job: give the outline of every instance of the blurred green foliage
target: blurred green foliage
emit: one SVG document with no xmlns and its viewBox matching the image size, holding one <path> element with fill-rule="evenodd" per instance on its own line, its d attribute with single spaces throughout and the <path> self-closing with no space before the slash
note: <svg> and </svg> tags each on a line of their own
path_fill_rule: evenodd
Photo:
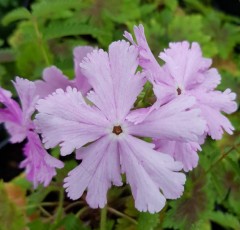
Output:
<svg viewBox="0 0 240 230">
<path fill-rule="evenodd" d="M 231 88 L 240 95 L 240 17 L 231 16 L 214 9 L 210 0 L 185 0 L 180 3 L 176 0 L 53 0 L 37 0 L 32 2 L 28 9 L 13 0 L 5 0 L 0 2 L 0 10 L 2 21 L 0 43 L 0 82 L 2 87 L 12 89 L 10 80 L 18 75 L 33 80 L 39 78 L 44 68 L 51 65 L 55 65 L 62 69 L 65 74 L 72 78 L 74 73 L 73 69 L 72 50 L 74 46 L 86 44 L 106 49 L 111 41 L 123 38 L 122 34 L 124 30 L 132 31 L 134 25 L 143 24 L 151 48 L 156 55 L 162 50 L 167 47 L 169 42 L 185 40 L 199 42 L 203 50 L 204 55 L 213 59 L 213 65 L 218 68 L 222 76 L 221 90 Z M 230 117 L 236 129 L 235 134 L 231 136 L 225 136 L 222 140 L 217 142 L 209 141 L 203 146 L 203 150 L 200 154 L 200 166 L 189 173 L 184 195 L 176 201 L 169 201 L 166 207 L 158 214 L 140 213 L 135 210 L 129 187 L 125 186 L 120 189 L 111 189 L 109 193 L 109 200 L 107 229 L 129 230 L 188 229 L 198 229 L 209 230 L 215 228 L 220 229 L 240 229 L 240 135 L 239 111 Z M 55 199 L 60 189 L 62 180 L 70 169 L 74 167 L 77 163 L 70 160 L 51 187 L 44 189 L 40 187 L 34 192 L 22 177 L 12 182 L 26 191 L 30 191 L 24 213 L 20 211 L 16 204 L 8 199 L 2 183 L 0 185 L 1 194 L 0 211 L 0 229 L 23 229 L 40 230 L 64 229 L 68 230 L 83 229 L 97 229 L 99 225 L 99 210 L 91 210 L 83 200 L 73 202 L 65 200 L 59 212 L 59 207 L 57 201 L 46 202 L 46 198 L 53 193 Z M 144 91 L 141 95 L 142 99 L 148 92 L 146 86 Z M 60 219 L 55 216 L 60 213 Z"/>
</svg>

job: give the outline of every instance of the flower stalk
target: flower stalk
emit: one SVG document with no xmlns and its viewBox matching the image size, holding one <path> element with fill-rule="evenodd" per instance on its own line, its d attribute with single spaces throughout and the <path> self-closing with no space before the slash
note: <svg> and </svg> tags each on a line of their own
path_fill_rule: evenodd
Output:
<svg viewBox="0 0 240 230">
<path fill-rule="evenodd" d="M 107 216 L 107 206 L 103 207 L 105 208 L 102 208 L 100 213 L 101 213 L 100 219 L 101 217 L 100 222 L 100 230 L 106 230 L 106 226 Z"/>
</svg>

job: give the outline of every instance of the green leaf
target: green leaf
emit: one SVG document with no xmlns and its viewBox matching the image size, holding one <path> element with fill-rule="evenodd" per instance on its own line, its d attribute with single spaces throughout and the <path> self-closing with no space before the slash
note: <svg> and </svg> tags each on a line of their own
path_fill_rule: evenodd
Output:
<svg viewBox="0 0 240 230">
<path fill-rule="evenodd" d="M 205 221 L 208 217 L 207 215 L 208 211 L 213 209 L 214 197 L 210 194 L 208 189 L 209 187 L 209 182 L 203 174 L 203 170 L 199 167 L 190 173 L 185 187 L 186 187 L 183 196 L 177 200 L 169 202 L 169 203 L 172 208 L 166 212 L 163 223 L 163 227 L 177 229 L 181 230 L 190 229 L 194 227 L 200 220 Z"/>
<path fill-rule="evenodd" d="M 24 22 L 19 23 L 17 28 L 8 40 L 10 45 L 14 48 L 16 48 L 23 44 L 27 44 L 31 42 L 36 42 L 37 40 L 37 38 L 35 30 L 33 25 L 32 22 L 28 21 L 24 21 Z"/>
<path fill-rule="evenodd" d="M 191 42 L 199 42 L 202 47 L 204 55 L 208 56 L 212 56 L 216 54 L 218 50 L 217 49 L 216 45 L 211 40 L 211 36 L 208 34 L 203 32 L 203 23 L 204 19 L 202 15 L 180 15 L 175 17 L 172 21 L 169 26 L 169 34 L 170 40 L 175 41 L 180 41 L 187 40 Z"/>
<path fill-rule="evenodd" d="M 216 212 L 210 212 L 208 215 L 210 220 L 226 228 L 239 229 L 240 229 L 240 224 L 239 219 L 235 216 L 229 213 L 225 213 L 218 211 Z"/>
<path fill-rule="evenodd" d="M 35 220 L 29 223 L 28 226 L 30 229 L 31 230 L 50 230 L 50 224 L 46 223 L 44 223 L 40 220 L 38 219 L 36 220 Z"/>
<path fill-rule="evenodd" d="M 5 26 L 11 23 L 12 22 L 19 20 L 28 19 L 32 18 L 31 17 L 31 13 L 25 8 L 21 7 L 22 8 L 18 8 L 13 10 L 6 15 L 4 17 L 2 20 L 3 25 L 5 25 Z"/>
<path fill-rule="evenodd" d="M 67 36 L 86 35 L 91 35 L 96 36 L 102 33 L 101 32 L 99 29 L 89 25 L 84 24 L 72 23 L 71 23 L 67 21 L 62 22 L 60 21 L 55 21 L 51 23 L 46 27 L 42 29 L 43 34 L 43 38 L 46 40 L 64 37 Z"/>
<path fill-rule="evenodd" d="M 85 230 L 90 230 L 90 227 L 89 227 L 85 225 L 73 214 L 68 214 L 61 222 L 57 224 L 56 228 L 53 229 L 59 229 L 59 227 L 64 227 L 65 230 L 80 230 L 78 229 Z"/>
<path fill-rule="evenodd" d="M 235 50 L 233 50 L 236 44 L 239 43 L 240 39 L 240 28 L 235 25 L 231 23 L 225 22 L 224 23 L 221 17 L 221 14 L 215 11 L 211 11 L 206 15 L 206 19 L 204 21 L 204 32 L 211 36 L 218 49 L 218 53 L 221 58 L 225 59 Z"/>
<path fill-rule="evenodd" d="M 18 74 L 25 77 L 30 80 L 36 80 L 40 76 L 43 69 L 46 65 L 44 61 L 42 53 L 38 44 L 38 43 L 33 42 L 19 46 L 17 50 L 16 63 L 18 70 Z M 37 70 L 39 70 L 39 73 L 36 73 Z M 34 52 L 31 51 L 34 50 Z"/>
<path fill-rule="evenodd" d="M 220 156 L 221 152 L 215 141 L 208 139 L 204 144 L 202 147 L 202 152 L 200 153 L 200 157 L 199 162 L 201 166 L 204 170 L 208 170 L 211 167 L 212 163 L 216 161 Z"/>
<path fill-rule="evenodd" d="M 233 155 L 231 155 L 227 158 L 226 159 L 227 161 L 232 170 L 235 172 L 236 178 L 237 179 L 239 180 L 240 178 L 240 167 L 238 161 L 238 159 L 232 159 L 231 156 Z"/>
<path fill-rule="evenodd" d="M 194 10 L 198 10 L 199 12 L 206 13 L 208 12 L 208 7 L 205 6 L 205 4 L 202 4 L 201 1 L 189 0 L 184 0 L 185 4 L 186 2 L 186 7 L 189 8 L 193 9 Z"/>
<path fill-rule="evenodd" d="M 134 200 L 132 196 L 130 196 L 126 198 L 125 201 L 126 209 L 125 207 L 124 214 L 125 214 L 129 216 L 134 218 L 134 219 L 138 216 L 139 212 L 136 209 L 134 204 Z M 127 219 L 125 218 L 118 218 L 117 221 L 115 230 L 136 230 L 136 225 Z"/>
<path fill-rule="evenodd" d="M 220 162 L 213 168 L 212 168 L 210 176 L 211 176 L 211 183 L 212 187 L 211 191 L 216 194 L 215 195 L 215 200 L 229 210 L 235 213 L 240 217 L 240 205 L 239 194 L 240 180 L 238 172 L 240 171 L 240 166 L 235 165 L 233 168 L 231 161 L 231 160 L 227 159 L 230 157 L 226 157 L 226 159 L 224 159 Z M 236 161 L 238 161 L 239 157 L 238 158 L 239 153 L 232 151 L 231 154 L 232 155 L 230 159 L 234 159 L 233 156 L 235 153 Z"/>
<path fill-rule="evenodd" d="M 4 183 L 0 181 L 0 222 L 1 224 L 0 229 L 3 230 L 15 230 L 24 229 L 26 225 L 25 222 L 25 218 L 22 211 L 13 203 L 10 201 L 4 188 Z"/>
<path fill-rule="evenodd" d="M 191 226 L 190 230 L 212 230 L 211 223 L 209 220 L 200 220 L 196 222 L 196 223 Z"/>
<path fill-rule="evenodd" d="M 115 0 L 115 4 L 111 4 L 112 6 L 111 8 L 109 7 L 105 9 L 104 10 L 104 14 L 108 16 L 112 21 L 119 23 L 126 23 L 126 21 L 139 19 L 140 17 L 139 0 Z"/>
<path fill-rule="evenodd" d="M 47 43 L 42 40 L 41 36 L 34 26 L 31 21 L 25 21 L 20 23 L 13 35 L 10 37 L 9 42 L 14 52 L 16 61 L 16 66 L 18 67 L 17 74 L 23 76 L 27 77 L 31 80 L 35 80 L 41 73 L 47 62 L 46 56 L 51 64 L 51 57 L 49 49 Z M 37 73 L 38 69 L 40 71 Z"/>
<path fill-rule="evenodd" d="M 219 34 L 215 34 L 216 37 L 215 38 L 217 45 L 218 43 L 219 53 L 220 57 L 221 57 L 224 59 L 228 58 L 228 57 L 233 50 L 236 44 L 237 45 L 239 43 L 240 39 L 240 28 L 236 27 L 236 26 L 229 23 L 225 23 L 221 29 L 220 33 Z"/>
<path fill-rule="evenodd" d="M 115 229 L 116 230 L 124 230 L 122 229 L 127 230 L 136 230 L 136 229 L 135 225 L 134 225 L 126 219 L 124 218 L 119 218 L 117 219 L 117 223 Z"/>
<path fill-rule="evenodd" d="M 114 230 L 114 227 L 113 229 L 115 222 L 114 220 L 107 220 L 106 226 L 106 230 Z"/>
<path fill-rule="evenodd" d="M 155 3 L 151 3 L 153 4 L 147 3 L 149 4 L 143 4 L 139 6 L 140 8 L 140 12 L 142 17 L 147 15 L 151 13 L 157 8 L 157 4 Z"/>
<path fill-rule="evenodd" d="M 139 213 L 139 212 L 135 207 L 135 202 L 132 196 L 128 196 L 130 197 L 127 197 L 126 202 L 126 209 L 123 211 L 128 215 L 133 217 L 137 217 Z"/>
<path fill-rule="evenodd" d="M 200 15 L 180 15 L 176 17 L 175 17 L 169 26 L 169 32 L 171 37 L 175 40 L 184 40 L 204 42 L 209 42 L 210 40 L 210 36 L 202 33 L 203 23 L 203 17 Z"/>
<path fill-rule="evenodd" d="M 178 5 L 178 1 L 176 0 L 166 0 L 164 1 L 166 6 L 172 11 L 175 11 Z"/>
<path fill-rule="evenodd" d="M 158 213 L 153 214 L 146 212 L 142 212 L 139 214 L 138 221 L 137 230 L 151 230 L 155 229 L 155 228 L 158 224 L 160 220 L 159 215 Z"/>
<path fill-rule="evenodd" d="M 68 12 L 67 15 L 72 16 L 70 15 L 68 10 L 72 9 L 73 10 L 81 9 L 82 7 L 86 5 L 87 4 L 83 2 L 85 1 L 73 0 L 67 0 L 69 1 L 63 0 L 58 0 L 44 1 L 44 0 L 33 4 L 32 7 L 33 15 L 40 19 L 48 19 L 65 18 L 66 14 L 62 14 L 65 12 L 65 13 Z"/>
</svg>

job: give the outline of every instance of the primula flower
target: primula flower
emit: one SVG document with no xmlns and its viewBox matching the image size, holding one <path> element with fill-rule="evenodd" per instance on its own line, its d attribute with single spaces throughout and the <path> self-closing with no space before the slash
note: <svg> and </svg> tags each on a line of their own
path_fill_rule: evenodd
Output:
<svg viewBox="0 0 240 230">
<path fill-rule="evenodd" d="M 154 150 L 154 144 L 148 143 L 138 138 L 147 136 L 152 138 L 161 137 L 169 140 L 198 141 L 198 136 L 203 134 L 205 125 L 199 116 L 199 111 L 195 109 L 189 109 L 194 105 L 195 101 L 193 97 L 180 97 L 152 112 L 143 123 L 136 124 L 129 121 L 135 114 L 131 110 L 137 97 L 141 91 L 145 82 L 144 76 L 140 73 L 135 73 L 138 66 L 138 50 L 124 41 L 112 42 L 109 48 L 109 53 L 99 50 L 95 50 L 86 57 L 80 65 L 81 70 L 93 89 L 88 93 L 87 98 L 90 104 L 86 103 L 80 91 L 70 87 L 65 90 L 59 89 L 47 98 L 39 100 L 37 107 L 39 112 L 36 117 L 36 123 L 38 130 L 41 134 L 46 148 L 51 148 L 57 145 L 61 146 L 61 155 L 69 155 L 77 148 L 77 158 L 82 160 L 79 166 L 72 170 L 64 181 L 64 185 L 70 199 L 79 199 L 87 188 L 86 199 L 91 208 L 104 207 L 107 201 L 107 192 L 111 185 L 122 186 L 121 174 L 125 172 L 127 180 L 131 187 L 137 209 L 141 211 L 157 212 L 163 208 L 166 198 L 175 199 L 182 195 L 185 175 L 177 171 L 182 170 L 182 163 L 174 161 L 171 156 Z"/>
<path fill-rule="evenodd" d="M 11 98 L 11 93 L 1 88 L 0 89 L 0 101 L 5 107 L 0 109 L 0 122 L 5 124 L 5 126 L 11 137 L 10 141 L 13 143 L 21 142 L 27 137 L 27 142 L 24 148 L 24 154 L 26 158 L 21 164 L 20 167 L 25 168 L 26 175 L 28 179 L 33 182 L 35 188 L 39 183 L 43 183 L 44 187 L 48 185 L 52 179 L 52 177 L 56 175 L 56 168 L 62 168 L 63 164 L 62 162 L 49 155 L 43 147 L 40 140 L 39 136 L 34 132 L 35 128 L 33 123 L 31 117 L 35 110 L 35 105 L 38 98 L 36 94 L 36 88 L 33 82 L 26 80 L 17 77 L 13 83 L 19 96 L 21 103 L 22 107 L 21 109 L 18 103 Z"/>
<path fill-rule="evenodd" d="M 192 96 L 196 99 L 196 103 L 195 107 L 201 109 L 201 115 L 207 123 L 205 133 L 200 141 L 196 143 L 181 143 L 173 141 L 164 142 L 162 139 L 155 141 L 160 151 L 165 150 L 177 160 L 183 162 L 185 171 L 190 170 L 196 166 L 198 161 L 197 150 L 201 149 L 199 144 L 203 143 L 206 134 L 210 135 L 213 139 L 221 139 L 224 130 L 231 135 L 234 129 L 230 122 L 221 112 L 230 113 L 236 111 L 237 105 L 235 101 L 236 95 L 229 88 L 223 92 L 215 90 L 222 79 L 215 68 L 210 68 L 212 63 L 211 59 L 203 58 L 200 46 L 194 41 L 191 46 L 188 42 L 169 43 L 170 48 L 164 50 L 159 56 L 166 63 L 161 67 L 154 57 L 148 45 L 144 32 L 144 28 L 141 24 L 139 27 L 134 27 L 134 31 L 137 43 L 135 43 L 131 34 L 125 32 L 124 36 L 138 48 L 139 52 L 140 65 L 144 70 L 153 86 L 154 92 L 157 98 L 157 102 L 152 106 L 155 108 L 159 106 L 183 95 Z"/>
<path fill-rule="evenodd" d="M 93 51 L 93 47 L 87 46 L 79 46 L 75 48 L 73 52 L 74 56 L 74 61 L 75 77 L 73 80 L 69 80 L 62 72 L 61 70 L 54 66 L 49 67 L 44 69 L 42 78 L 44 79 L 35 81 L 36 89 L 36 94 L 41 98 L 43 98 L 47 96 L 56 90 L 56 89 L 61 88 L 65 90 L 67 86 L 75 87 L 79 90 L 85 95 L 91 88 L 90 84 L 87 81 L 87 80 L 82 73 L 79 64 L 87 54 Z"/>
</svg>

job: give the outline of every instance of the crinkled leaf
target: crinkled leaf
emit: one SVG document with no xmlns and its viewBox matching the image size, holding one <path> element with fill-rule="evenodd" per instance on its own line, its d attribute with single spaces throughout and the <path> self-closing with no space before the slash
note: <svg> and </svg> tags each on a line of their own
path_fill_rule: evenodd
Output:
<svg viewBox="0 0 240 230">
<path fill-rule="evenodd" d="M 135 20 L 139 18 L 140 17 L 139 0 L 119 0 L 117 1 L 115 0 L 115 4 L 110 4 L 115 8 L 113 9 L 106 9 L 104 13 L 113 21 L 119 23 L 124 23 L 129 20 Z"/>
<path fill-rule="evenodd" d="M 69 1 L 63 0 L 52 0 L 50 1 L 42 1 L 34 3 L 32 6 L 33 15 L 41 19 L 50 19 L 63 18 L 60 16 L 64 15 L 63 12 L 65 12 L 69 10 L 75 10 L 80 9 L 85 5 L 84 1 L 74 0 L 67 0 Z"/>
<path fill-rule="evenodd" d="M 191 226 L 190 230 L 212 230 L 211 223 L 209 220 L 201 220 L 200 218 L 200 220 L 196 222 L 196 223 Z"/>
<path fill-rule="evenodd" d="M 160 220 L 159 215 L 158 213 L 153 214 L 146 212 L 142 212 L 139 214 L 138 221 L 137 230 L 151 230 L 155 229 L 155 228 L 158 224 Z"/>
<path fill-rule="evenodd" d="M 131 195 L 125 199 L 125 207 L 124 214 L 125 214 L 133 218 L 135 220 L 139 213 L 136 209 L 134 205 L 134 201 Z M 132 223 L 132 222 L 125 218 L 122 217 L 117 219 L 116 228 L 116 230 L 120 230 L 124 229 L 129 230 L 136 230 L 137 227 L 136 224 Z"/>
<path fill-rule="evenodd" d="M 136 226 L 132 223 L 127 220 L 128 219 L 123 218 L 119 218 L 117 219 L 117 223 L 115 229 L 116 230 L 124 230 L 122 229 L 127 230 L 136 230 Z"/>
<path fill-rule="evenodd" d="M 237 151 L 231 151 L 231 153 L 228 153 L 232 156 L 227 156 L 223 159 L 214 167 L 212 169 L 210 172 L 211 180 L 211 185 L 213 186 L 213 190 L 211 191 L 215 192 L 215 199 L 218 203 L 223 205 L 230 210 L 234 212 L 240 217 L 240 204 L 239 195 L 240 179 L 239 175 L 240 167 L 239 163 L 236 163 L 235 162 L 238 162 L 239 156 L 237 155 L 239 155 Z"/>
<path fill-rule="evenodd" d="M 134 202 L 134 200 L 132 196 L 129 196 L 126 200 L 126 204 L 125 202 L 126 208 L 124 212 L 128 215 L 132 217 L 137 217 L 139 213 L 135 207 Z"/>
<path fill-rule="evenodd" d="M 48 223 L 44 223 L 40 220 L 39 219 L 35 220 L 29 223 L 28 226 L 30 230 L 50 230 L 50 224 Z"/>
<path fill-rule="evenodd" d="M 227 213 L 223 213 L 223 212 L 218 211 L 216 212 L 210 212 L 208 215 L 210 220 L 226 228 L 239 229 L 240 229 L 240 224 L 239 219 L 235 216 L 231 214 Z"/>
<path fill-rule="evenodd" d="M 85 225 L 73 214 L 69 214 L 58 223 L 56 228 L 54 229 L 60 229 L 60 227 L 64 227 L 65 230 L 80 230 L 78 229 L 85 230 L 90 230 L 90 227 L 89 227 Z"/>
<path fill-rule="evenodd" d="M 140 12 L 142 16 L 148 15 L 149 14 L 153 12 L 157 7 L 157 3 L 155 2 L 151 3 L 153 4 L 150 3 L 146 4 L 142 4 L 140 7 Z"/>
<path fill-rule="evenodd" d="M 167 212 L 163 222 L 163 227 L 178 229 L 182 230 L 189 229 L 192 227 L 194 227 L 199 220 L 207 220 L 207 211 L 213 209 L 213 200 L 210 194 L 207 192 L 208 186 L 207 178 L 203 175 L 203 171 L 198 168 L 194 170 L 196 171 L 191 172 L 189 176 L 183 196 L 177 200 L 169 202 L 171 207 L 171 209 Z"/>
<path fill-rule="evenodd" d="M 211 166 L 213 162 L 214 162 L 220 157 L 221 153 L 220 148 L 218 147 L 216 142 L 208 139 L 202 146 L 202 150 L 203 151 L 199 152 L 200 160 L 199 158 L 199 163 L 204 170 L 208 170 Z"/>
<path fill-rule="evenodd" d="M 74 23 L 66 21 L 62 22 L 63 21 L 54 21 L 47 26 L 42 29 L 44 39 L 46 40 L 64 37 L 65 36 L 84 35 L 91 35 L 96 36 L 103 33 L 97 28 L 89 25 L 84 24 Z"/>
<path fill-rule="evenodd" d="M 174 41 L 178 41 L 187 40 L 191 42 L 195 41 L 200 43 L 202 47 L 203 51 L 203 53 L 207 56 L 212 56 L 216 54 L 217 52 L 217 48 L 215 44 L 211 41 L 211 37 L 210 35 L 203 32 L 203 16 L 199 15 L 185 15 L 180 16 L 180 15 L 173 19 L 169 26 L 169 32 L 170 40 Z"/>
</svg>

